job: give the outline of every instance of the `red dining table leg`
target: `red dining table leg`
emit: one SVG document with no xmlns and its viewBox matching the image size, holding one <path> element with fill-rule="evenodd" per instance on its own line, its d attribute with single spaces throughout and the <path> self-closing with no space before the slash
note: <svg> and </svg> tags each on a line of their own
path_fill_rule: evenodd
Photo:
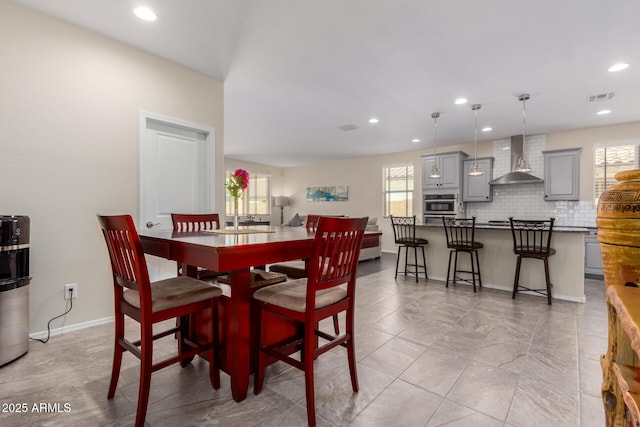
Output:
<svg viewBox="0 0 640 427">
<path fill-rule="evenodd" d="M 230 271 L 231 289 L 231 296 L 229 306 L 227 345 L 227 353 L 228 371 L 231 381 L 231 389 L 234 400 L 239 402 L 246 398 L 248 388 L 250 372 L 250 353 L 251 333 L 250 310 L 251 297 L 250 286 L 250 274 L 248 269 Z"/>
</svg>

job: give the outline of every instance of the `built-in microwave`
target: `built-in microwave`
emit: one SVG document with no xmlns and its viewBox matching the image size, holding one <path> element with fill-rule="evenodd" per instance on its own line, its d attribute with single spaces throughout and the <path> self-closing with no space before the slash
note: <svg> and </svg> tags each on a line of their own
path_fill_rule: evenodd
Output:
<svg viewBox="0 0 640 427">
<path fill-rule="evenodd" d="M 438 222 L 442 216 L 448 217 L 449 216 L 454 216 L 457 214 L 458 204 L 458 195 L 454 193 L 440 193 L 436 194 L 424 194 L 423 199 L 423 205 L 424 223 Z"/>
<path fill-rule="evenodd" d="M 432 215 L 449 214 L 455 215 L 457 202 L 457 194 L 424 194 L 424 214 Z"/>
</svg>

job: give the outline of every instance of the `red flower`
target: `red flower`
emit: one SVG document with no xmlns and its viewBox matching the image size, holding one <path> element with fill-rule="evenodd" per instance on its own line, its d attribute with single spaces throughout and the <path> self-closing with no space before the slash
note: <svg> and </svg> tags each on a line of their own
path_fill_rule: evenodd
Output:
<svg viewBox="0 0 640 427">
<path fill-rule="evenodd" d="M 238 198 L 242 197 L 242 192 L 248 187 L 249 181 L 249 174 L 246 170 L 240 169 L 236 169 L 232 175 L 228 178 L 226 185 L 227 190 L 232 197 L 237 201 Z"/>
<path fill-rule="evenodd" d="M 241 185 L 241 189 L 243 190 L 247 188 L 249 183 L 249 174 L 246 170 L 240 169 L 236 169 L 233 175 L 241 179 L 236 179 L 237 182 Z"/>
</svg>

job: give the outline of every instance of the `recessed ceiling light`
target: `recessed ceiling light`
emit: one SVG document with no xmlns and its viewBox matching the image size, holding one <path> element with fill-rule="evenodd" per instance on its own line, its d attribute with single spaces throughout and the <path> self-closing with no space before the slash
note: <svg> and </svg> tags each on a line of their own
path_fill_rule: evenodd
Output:
<svg viewBox="0 0 640 427">
<path fill-rule="evenodd" d="M 150 9 L 146 7 L 136 7 L 133 12 L 136 16 L 146 21 L 155 21 L 157 18 L 154 12 Z"/>
<path fill-rule="evenodd" d="M 416 138 L 415 138 L 410 141 L 413 143 L 419 143 L 420 141 L 420 139 Z"/>
<path fill-rule="evenodd" d="M 481 129 L 483 132 L 487 132 L 492 131 L 492 127 L 487 127 L 489 126 L 485 127 Z"/>
<path fill-rule="evenodd" d="M 379 123 L 379 119 L 378 119 L 374 117 L 369 119 L 369 123 L 374 124 L 375 124 Z"/>
<path fill-rule="evenodd" d="M 615 72 L 623 70 L 629 67 L 629 64 L 625 63 L 619 63 L 612 66 L 607 70 L 610 72 Z"/>
<path fill-rule="evenodd" d="M 606 115 L 611 113 L 611 110 L 607 110 L 605 109 L 606 110 L 601 110 L 597 112 L 597 115 Z"/>
<path fill-rule="evenodd" d="M 459 98 L 454 101 L 454 103 L 457 105 L 462 105 L 468 102 L 469 101 L 465 98 Z"/>
</svg>

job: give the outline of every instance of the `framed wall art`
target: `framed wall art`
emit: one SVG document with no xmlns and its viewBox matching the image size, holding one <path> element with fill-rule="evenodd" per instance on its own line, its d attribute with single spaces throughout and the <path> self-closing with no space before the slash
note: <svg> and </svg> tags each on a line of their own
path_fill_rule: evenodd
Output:
<svg viewBox="0 0 640 427">
<path fill-rule="evenodd" d="M 306 192 L 307 196 L 306 197 L 308 201 L 348 201 L 348 186 L 326 186 L 324 187 L 307 187 Z"/>
</svg>

